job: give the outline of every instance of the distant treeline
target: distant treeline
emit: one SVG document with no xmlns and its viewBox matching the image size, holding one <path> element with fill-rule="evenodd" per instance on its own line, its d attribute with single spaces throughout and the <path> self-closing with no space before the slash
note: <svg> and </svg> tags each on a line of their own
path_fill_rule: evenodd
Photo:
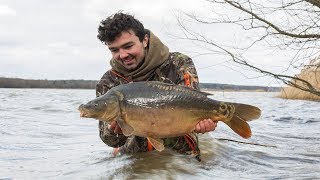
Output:
<svg viewBox="0 0 320 180">
<path fill-rule="evenodd" d="M 0 77 L 0 88 L 46 88 L 69 89 L 94 89 L 96 84 L 98 83 L 98 81 L 92 80 L 35 80 L 16 78 L 8 78 Z M 276 87 L 254 86 L 242 86 L 226 84 L 204 83 L 200 83 L 200 87 L 203 91 L 205 89 L 209 90 L 226 91 L 280 91 L 280 88 Z"/>
<path fill-rule="evenodd" d="M 98 81 L 88 80 L 32 80 L 28 79 L 12 78 L 1 78 L 0 76 L 0 88 L 48 88 L 69 89 L 94 89 Z"/>
<path fill-rule="evenodd" d="M 224 84 L 206 83 L 200 83 L 200 88 L 203 89 L 213 90 L 222 91 L 257 91 L 272 92 L 276 92 L 281 90 L 281 88 L 280 87 L 276 87 L 260 86 L 252 86 L 238 85 Z"/>
</svg>

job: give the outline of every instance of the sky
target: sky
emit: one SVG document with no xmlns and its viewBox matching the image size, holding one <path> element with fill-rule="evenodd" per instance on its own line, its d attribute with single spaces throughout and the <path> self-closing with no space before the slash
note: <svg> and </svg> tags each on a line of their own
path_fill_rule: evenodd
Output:
<svg viewBox="0 0 320 180">
<path fill-rule="evenodd" d="M 181 35 L 181 31 L 177 21 L 177 11 L 191 12 L 204 16 L 214 9 L 206 1 L 196 0 L 164 0 L 160 1 L 152 0 L 119 0 L 115 1 L 105 0 L 30 0 L 26 1 L 10 0 L 0 0 L 0 77 L 13 77 L 29 79 L 46 79 L 50 80 L 73 79 L 98 80 L 110 67 L 109 62 L 111 55 L 108 49 L 96 38 L 98 25 L 101 20 L 121 10 L 133 15 L 143 23 L 145 27 L 149 29 L 160 38 L 163 43 L 167 45 L 172 52 L 178 51 L 191 57 L 196 65 L 200 81 L 206 83 L 217 83 L 245 85 L 280 86 L 282 84 L 269 77 L 265 77 L 253 72 L 249 69 L 234 63 L 218 54 L 211 53 L 206 55 L 205 50 L 211 47 L 205 47 L 193 42 L 182 40 L 176 37 Z M 218 25 L 209 28 L 196 25 L 189 25 L 194 29 L 210 36 L 218 42 L 237 43 L 244 40 L 237 30 L 230 26 Z M 285 59 L 286 54 L 281 54 L 276 61 L 273 57 L 273 52 L 266 52 L 259 49 L 248 54 L 248 58 L 254 59 L 254 63 L 269 69 L 282 67 L 289 61 Z"/>
</svg>

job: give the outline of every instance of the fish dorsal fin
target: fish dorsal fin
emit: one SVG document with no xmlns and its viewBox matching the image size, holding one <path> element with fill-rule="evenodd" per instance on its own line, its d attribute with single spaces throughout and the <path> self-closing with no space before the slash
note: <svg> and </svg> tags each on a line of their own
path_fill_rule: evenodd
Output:
<svg viewBox="0 0 320 180">
<path fill-rule="evenodd" d="M 146 82 L 142 82 L 140 83 L 145 83 L 149 85 L 150 86 L 160 88 L 171 87 L 175 88 L 179 90 L 183 89 L 187 89 L 188 91 L 192 91 L 196 93 L 200 94 L 204 96 L 213 96 L 214 94 L 198 90 L 191 87 L 179 85 L 172 83 L 167 83 L 156 81 L 148 81 Z"/>
<path fill-rule="evenodd" d="M 133 134 L 134 128 L 127 124 L 124 120 L 124 119 L 119 117 L 117 120 L 117 122 L 121 129 L 123 134 L 126 136 L 129 136 Z"/>
<path fill-rule="evenodd" d="M 147 137 L 147 138 L 152 145 L 156 150 L 161 152 L 162 150 L 163 152 L 164 148 L 163 140 L 159 138 L 155 138 Z"/>
</svg>

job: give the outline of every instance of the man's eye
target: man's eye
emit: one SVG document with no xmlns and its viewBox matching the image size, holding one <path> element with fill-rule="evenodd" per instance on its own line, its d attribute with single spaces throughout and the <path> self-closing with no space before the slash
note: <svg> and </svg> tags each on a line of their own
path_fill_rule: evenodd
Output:
<svg viewBox="0 0 320 180">
<path fill-rule="evenodd" d="M 133 45 L 129 45 L 127 46 L 123 47 L 126 49 L 127 49 L 131 48 Z"/>
<path fill-rule="evenodd" d="M 119 50 L 115 49 L 110 49 L 111 52 L 117 52 Z"/>
</svg>

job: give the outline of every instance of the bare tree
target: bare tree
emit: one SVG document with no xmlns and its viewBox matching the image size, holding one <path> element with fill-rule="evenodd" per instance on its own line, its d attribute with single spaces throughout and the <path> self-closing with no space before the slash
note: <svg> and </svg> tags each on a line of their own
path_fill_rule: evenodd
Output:
<svg viewBox="0 0 320 180">
<path fill-rule="evenodd" d="M 226 9 L 233 10 L 234 13 L 226 13 L 226 11 L 219 12 L 214 10 L 209 14 L 204 17 L 191 13 L 183 12 L 177 16 L 179 24 L 184 33 L 184 39 L 190 40 L 203 43 L 212 47 L 213 51 L 223 53 L 231 58 L 235 62 L 250 68 L 255 71 L 275 78 L 290 86 L 309 92 L 320 97 L 320 89 L 308 81 L 297 76 L 293 76 L 284 72 L 272 72 L 260 67 L 256 66 L 242 55 L 259 44 L 263 43 L 270 48 L 281 50 L 289 50 L 293 52 L 288 67 L 293 68 L 300 71 L 311 66 L 315 69 L 320 68 L 320 62 L 314 60 L 320 57 L 319 55 L 320 43 L 320 0 L 269 0 L 265 1 L 237 0 L 207 0 L 213 8 L 218 6 L 222 6 Z M 250 42 L 241 45 L 233 46 L 222 45 L 217 42 L 210 39 L 206 36 L 187 27 L 185 22 L 188 20 L 204 25 L 215 26 L 222 24 L 231 24 L 239 27 L 244 31 L 256 34 L 250 38 Z M 313 63 L 309 62 L 313 60 Z"/>
</svg>

